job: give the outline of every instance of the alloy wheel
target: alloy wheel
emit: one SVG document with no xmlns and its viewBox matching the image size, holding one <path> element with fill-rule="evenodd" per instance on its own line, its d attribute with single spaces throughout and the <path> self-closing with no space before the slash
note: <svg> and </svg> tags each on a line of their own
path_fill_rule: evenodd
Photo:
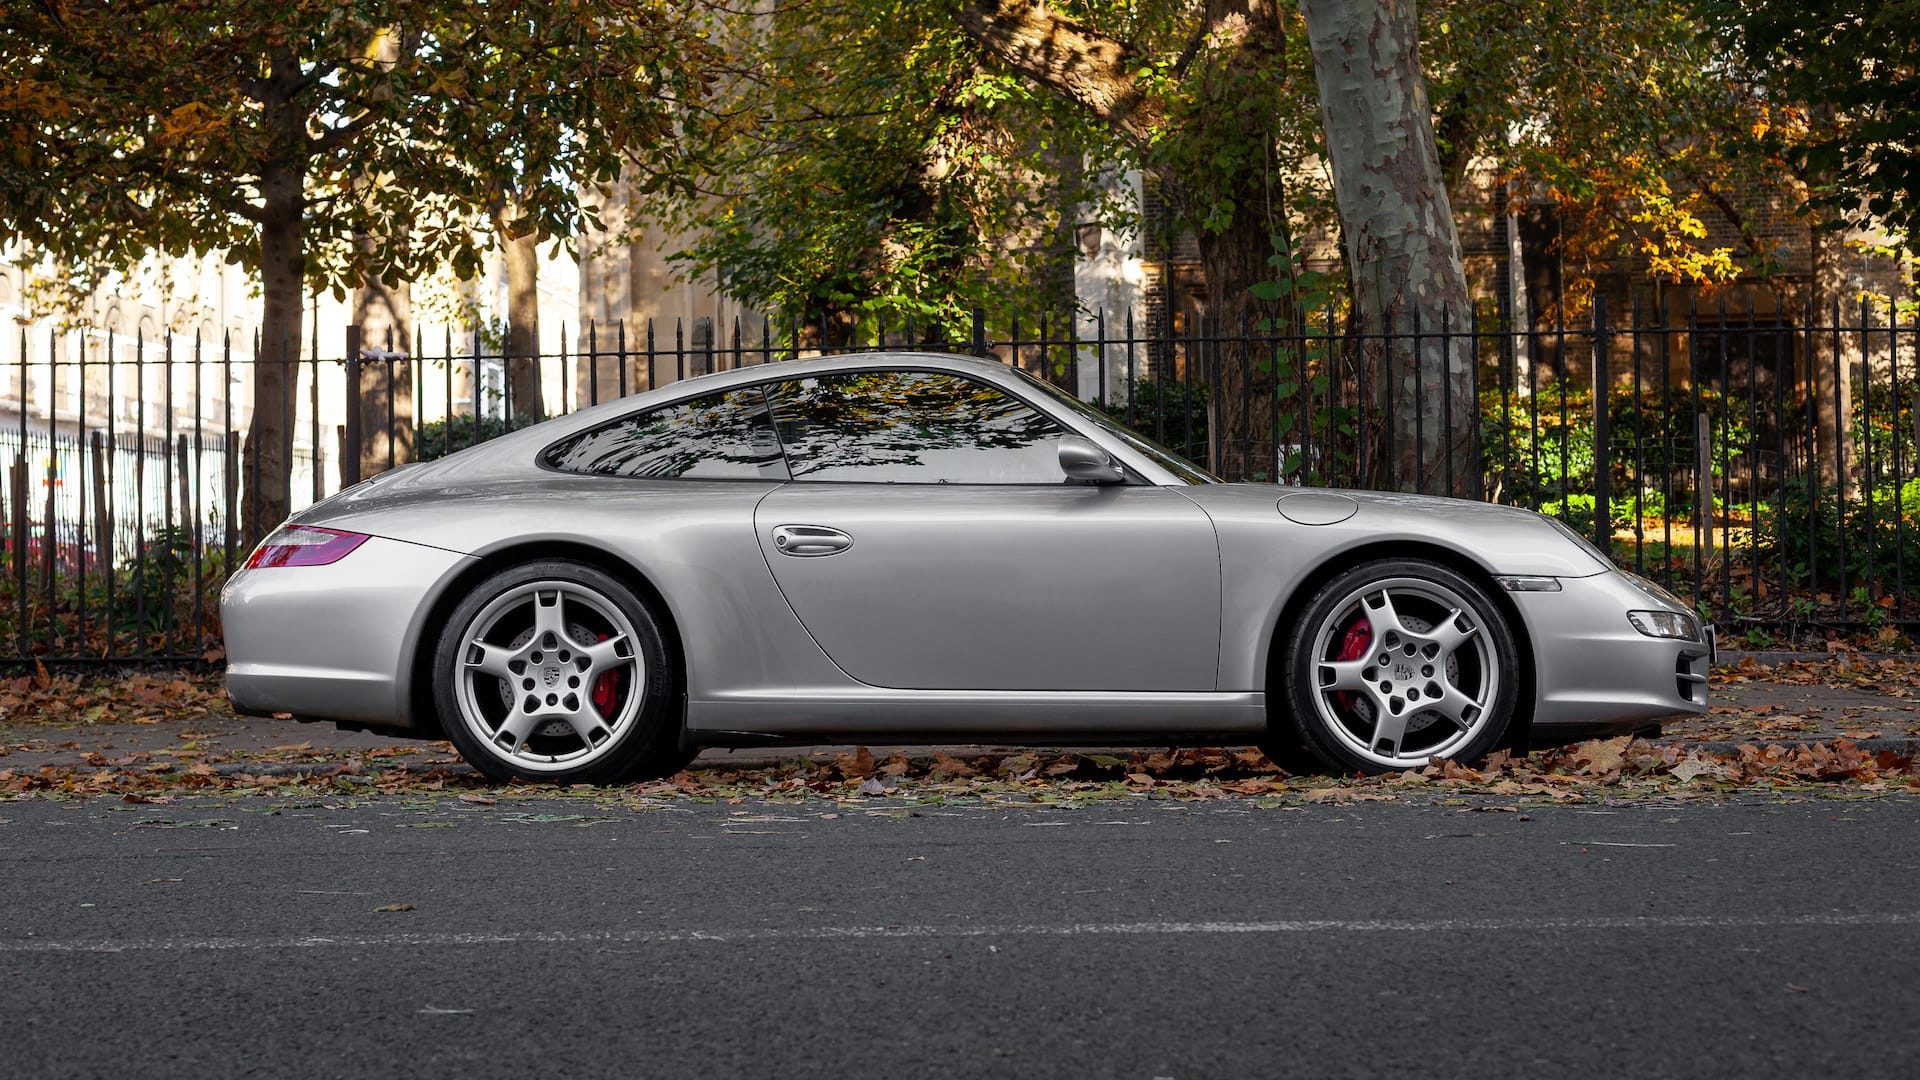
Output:
<svg viewBox="0 0 1920 1080">
<path fill-rule="evenodd" d="M 1377 767 L 1391 769 L 1418 768 L 1433 758 L 1455 756 L 1475 741 L 1489 724 L 1503 674 L 1486 630 L 1488 616 L 1465 596 L 1441 583 L 1410 577 L 1396 577 L 1360 584 L 1336 603 L 1318 625 L 1312 645 L 1312 701 L 1324 729 L 1351 752 Z"/>
<path fill-rule="evenodd" d="M 511 587 L 485 605 L 465 627 L 457 654 L 454 690 L 459 719 L 471 736 L 502 762 L 528 772 L 557 772 L 586 766 L 611 753 L 638 718 L 646 690 L 647 666 L 637 646 L 638 631 L 616 603 L 593 588 L 575 581 L 539 580 Z"/>
</svg>

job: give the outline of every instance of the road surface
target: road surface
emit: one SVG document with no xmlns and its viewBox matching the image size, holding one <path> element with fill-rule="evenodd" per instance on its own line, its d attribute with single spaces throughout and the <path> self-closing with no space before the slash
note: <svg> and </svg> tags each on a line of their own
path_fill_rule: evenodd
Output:
<svg viewBox="0 0 1920 1080">
<path fill-rule="evenodd" d="M 0 802 L 0 1074 L 21 1077 L 923 1077 L 1433 1077 L 1911 1075 L 1920 1032 L 1920 801 L 1905 798 L 1474 810 L 1435 802 L 1282 808 L 1230 803 L 1100 805 L 1075 809 L 686 802 L 644 811 L 574 798 L 470 803 L 385 797 L 305 805 L 260 797 L 167 804 Z"/>
</svg>

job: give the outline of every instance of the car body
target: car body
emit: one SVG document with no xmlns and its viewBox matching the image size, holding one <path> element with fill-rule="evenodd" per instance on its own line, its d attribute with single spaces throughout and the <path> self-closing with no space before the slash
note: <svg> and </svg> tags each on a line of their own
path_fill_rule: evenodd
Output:
<svg viewBox="0 0 1920 1080">
<path fill-rule="evenodd" d="M 1512 641 L 1512 671 L 1486 651 L 1442 663 L 1495 666 L 1514 694 L 1506 733 L 1546 742 L 1704 709 L 1712 633 L 1671 595 L 1619 571 L 1562 524 L 1519 508 L 1386 492 L 1341 492 L 1212 480 L 1059 393 L 998 362 L 948 355 L 885 353 L 790 361 L 692 378 L 513 432 L 463 452 L 380 475 L 297 514 L 289 525 L 362 538 L 338 561 L 239 570 L 221 596 L 230 695 L 236 708 L 433 738 L 448 730 L 447 698 L 435 700 L 435 645 L 478 581 L 533 560 L 567 560 L 615 577 L 653 614 L 675 691 L 671 718 L 680 747 L 774 742 L 1020 741 L 1057 744 L 1265 739 L 1289 677 L 1279 652 L 1316 589 L 1355 567 L 1408 558 L 1457 576 L 1407 595 L 1434 598 L 1429 631 L 1460 596 Z M 839 416 L 864 415 L 863 386 L 884 387 L 885 409 L 909 410 L 928 387 L 964 393 L 927 407 L 971 418 L 985 400 L 1022 430 L 980 426 L 980 447 L 900 448 L 899 433 L 835 441 Z M 566 471 L 577 458 L 597 468 L 655 454 L 654 429 L 692 416 L 722 432 L 716 408 L 768 406 L 708 441 L 736 448 L 710 480 L 697 468 L 672 478 Z M 898 482 L 985 461 L 1014 479 L 1038 475 L 1078 453 L 1101 482 Z M 1651 611 L 1672 636 L 1649 636 L 1627 613 Z M 1320 661 L 1351 660 L 1358 650 L 1322 645 Z M 1365 621 L 1368 602 L 1348 602 L 1347 626 Z M 1330 708 L 1379 689 L 1358 683 Z M 1354 641 L 1395 625 L 1378 617 Z M 1378 721 L 1388 698 L 1358 711 Z"/>
</svg>

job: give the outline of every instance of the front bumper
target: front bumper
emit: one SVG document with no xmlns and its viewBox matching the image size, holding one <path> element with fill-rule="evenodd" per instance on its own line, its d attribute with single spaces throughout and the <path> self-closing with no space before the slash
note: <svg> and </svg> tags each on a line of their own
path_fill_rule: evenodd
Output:
<svg viewBox="0 0 1920 1080">
<path fill-rule="evenodd" d="M 221 620 L 228 662 L 226 688 L 236 712 L 257 715 L 289 713 L 303 719 L 331 720 L 404 730 L 410 726 L 408 659 L 413 656 L 433 597 L 470 556 L 423 545 L 373 537 L 336 564 L 237 571 L 229 580 L 221 595 Z"/>
<path fill-rule="evenodd" d="M 1701 640 L 1664 639 L 1644 636 L 1628 621 L 1627 611 L 1673 606 L 1644 592 L 1621 574 L 1609 572 L 1590 577 L 1561 579 L 1561 591 L 1509 593 L 1527 626 L 1534 650 L 1536 699 L 1533 723 L 1536 729 L 1627 727 L 1637 722 L 1678 713 L 1701 713 L 1707 708 L 1709 670 L 1715 653 L 1713 628 L 1704 626 Z"/>
</svg>

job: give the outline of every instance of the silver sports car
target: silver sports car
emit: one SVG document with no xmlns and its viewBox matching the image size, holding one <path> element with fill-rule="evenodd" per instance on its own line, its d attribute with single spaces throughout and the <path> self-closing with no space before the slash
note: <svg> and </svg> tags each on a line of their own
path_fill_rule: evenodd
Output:
<svg viewBox="0 0 1920 1080">
<path fill-rule="evenodd" d="M 670 774 L 703 746 L 775 742 L 1257 742 L 1286 766 L 1373 772 L 1479 757 L 1498 746 L 1642 726 L 1659 715 L 1704 710 L 1713 631 L 1659 586 L 1620 571 L 1563 524 L 1525 510 L 1456 500 L 1220 482 L 1057 389 L 997 362 L 899 352 L 788 362 L 694 378 L 533 426 L 446 458 L 381 474 L 297 515 L 260 545 L 222 594 L 229 691 L 236 709 L 451 740 L 476 768 L 494 777 L 590 783 Z"/>
</svg>

